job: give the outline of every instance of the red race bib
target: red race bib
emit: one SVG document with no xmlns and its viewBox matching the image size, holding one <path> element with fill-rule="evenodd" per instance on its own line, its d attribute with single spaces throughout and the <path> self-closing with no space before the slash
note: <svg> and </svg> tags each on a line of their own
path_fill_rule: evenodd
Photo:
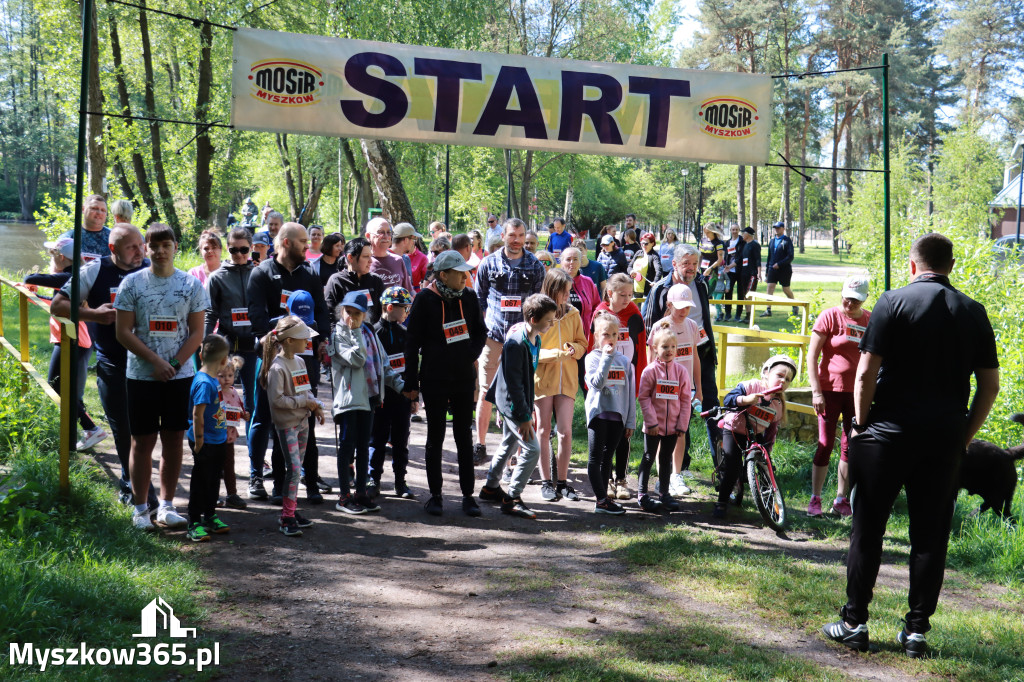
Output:
<svg viewBox="0 0 1024 682">
<path fill-rule="evenodd" d="M 305 369 L 291 371 L 293 387 L 297 391 L 312 391 L 307 373 Z"/>
<path fill-rule="evenodd" d="M 178 330 L 178 320 L 172 316 L 152 316 L 149 320 L 149 332 L 151 336 L 158 337 L 176 337 Z"/>
<path fill-rule="evenodd" d="M 443 325 L 443 331 L 447 344 L 450 344 L 469 339 L 468 327 L 464 319 L 460 319 Z"/>
<path fill-rule="evenodd" d="M 657 379 L 655 390 L 655 398 L 658 399 L 672 400 L 677 401 L 679 398 L 680 387 L 679 386 L 679 381 L 675 381 L 666 379 Z"/>
</svg>

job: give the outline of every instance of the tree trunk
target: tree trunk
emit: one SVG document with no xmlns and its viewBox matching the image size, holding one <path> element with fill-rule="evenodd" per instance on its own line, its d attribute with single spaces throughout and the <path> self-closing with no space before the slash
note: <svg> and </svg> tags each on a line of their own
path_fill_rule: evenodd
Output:
<svg viewBox="0 0 1024 682">
<path fill-rule="evenodd" d="M 181 235 L 181 229 L 174 205 L 174 199 L 167 182 L 162 157 L 160 126 L 158 122 L 150 121 L 151 150 L 153 159 L 153 165 L 164 215 L 180 243 Z M 156 116 L 154 72 L 153 71 L 152 53 L 149 36 L 147 14 L 144 9 L 139 12 L 139 22 L 145 74 L 145 100 L 148 116 Z M 145 0 L 140 3 L 145 7 Z"/>
<path fill-rule="evenodd" d="M 104 194 L 103 187 L 107 171 L 107 163 L 103 141 L 103 117 L 90 115 L 87 119 L 87 131 L 89 170 L 88 170 L 90 194 Z M 100 82 L 99 71 L 98 24 L 96 7 L 94 3 L 90 20 L 92 27 L 92 40 L 90 44 L 90 64 L 87 101 L 88 111 L 99 112 L 103 111 L 103 97 Z"/>
<path fill-rule="evenodd" d="M 759 225 L 758 207 L 757 200 L 757 192 L 758 170 L 756 166 L 752 166 L 751 171 L 750 211 L 750 222 L 756 231 Z"/>
<path fill-rule="evenodd" d="M 293 221 L 297 215 L 299 208 L 289 155 L 289 149 L 287 143 L 287 134 L 277 133 L 275 136 L 284 174 L 289 200 L 289 210 Z"/>
<path fill-rule="evenodd" d="M 210 201 L 212 189 L 211 162 L 214 149 L 209 137 L 209 129 L 205 129 L 196 139 L 195 222 L 200 225 L 208 223 L 210 219 Z M 200 24 L 200 43 L 201 47 L 198 68 L 198 79 L 195 112 L 195 120 L 204 122 L 208 115 L 207 108 L 209 104 L 213 73 L 212 50 L 212 26 L 208 24 Z"/>
<path fill-rule="evenodd" d="M 135 204 L 135 198 L 133 189 L 125 171 L 125 169 L 121 160 L 116 160 L 114 167 L 114 172 L 124 198 Z"/>
<path fill-rule="evenodd" d="M 523 218 L 524 222 L 529 223 L 530 216 L 528 215 L 530 203 L 529 191 L 531 186 L 534 151 L 529 149 L 526 153 L 526 159 L 523 168 L 522 179 L 519 190 L 519 204 L 520 212 L 516 214 Z"/>
<path fill-rule="evenodd" d="M 341 138 L 342 151 L 356 185 L 355 190 L 356 203 L 354 212 L 350 211 L 350 215 L 353 234 L 359 235 L 363 224 L 367 219 L 369 209 L 375 205 L 373 191 L 369 179 L 361 170 L 346 138 Z"/>
<path fill-rule="evenodd" d="M 122 114 L 132 115 L 130 99 L 124 73 L 118 27 L 115 12 L 109 15 L 111 47 L 119 102 Z M 143 157 L 134 144 L 131 156 L 131 163 L 137 185 L 143 201 L 150 214 L 149 221 L 158 221 L 160 214 L 149 183 L 148 176 Z M 134 126 L 134 121 L 126 118 L 126 125 L 130 131 Z M 125 196 L 133 196 L 127 191 Z"/>
<path fill-rule="evenodd" d="M 739 165 L 737 168 L 737 223 L 741 231 L 746 227 L 746 201 L 745 197 L 746 185 L 745 165 Z M 700 238 L 700 234 L 698 230 L 698 242 Z"/>
<path fill-rule="evenodd" d="M 362 139 L 360 143 L 372 178 L 383 213 L 391 223 L 408 222 L 416 226 L 415 217 L 393 157 L 383 141 Z"/>
<path fill-rule="evenodd" d="M 298 222 L 304 226 L 308 227 L 312 223 L 317 210 L 322 191 L 324 187 L 323 183 L 319 182 L 316 175 L 311 175 L 309 189 L 307 195 L 307 199 L 300 216 Z"/>
<path fill-rule="evenodd" d="M 835 256 L 839 254 L 838 241 L 838 207 L 837 203 L 838 199 L 838 179 L 837 162 L 839 142 L 838 135 L 839 130 L 838 119 L 838 108 L 839 106 L 838 101 L 834 106 L 832 153 L 832 164 L 830 194 L 831 213 L 832 223 L 831 229 L 832 237 L 832 252 Z"/>
</svg>

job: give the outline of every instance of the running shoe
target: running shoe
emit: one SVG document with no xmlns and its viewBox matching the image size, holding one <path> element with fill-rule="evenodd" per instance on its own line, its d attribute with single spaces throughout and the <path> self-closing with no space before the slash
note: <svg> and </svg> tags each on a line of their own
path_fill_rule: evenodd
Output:
<svg viewBox="0 0 1024 682">
<path fill-rule="evenodd" d="M 821 631 L 826 637 L 847 647 L 859 651 L 864 652 L 869 649 L 869 640 L 868 629 L 866 625 L 861 624 L 853 628 L 848 627 L 844 621 L 840 621 L 828 624 L 822 627 Z"/>
<path fill-rule="evenodd" d="M 186 534 L 189 539 L 194 542 L 205 542 L 210 540 L 210 536 L 203 524 L 196 522 L 189 526 Z"/>
<path fill-rule="evenodd" d="M 660 499 L 663 511 L 670 513 L 680 511 L 680 504 L 670 495 L 662 495 Z"/>
<path fill-rule="evenodd" d="M 471 495 L 467 496 L 464 496 L 462 502 L 462 507 L 463 511 L 467 516 L 474 517 L 480 517 L 482 514 L 480 507 Z"/>
<path fill-rule="evenodd" d="M 505 497 L 505 491 L 499 486 L 495 488 L 490 488 L 485 485 L 481 489 L 479 496 L 479 500 L 487 502 L 498 503 L 502 502 Z"/>
<path fill-rule="evenodd" d="M 543 480 L 541 483 L 541 497 L 547 501 L 553 501 L 557 500 L 561 497 L 553 484 L 551 480 Z"/>
<path fill-rule="evenodd" d="M 265 488 L 263 477 L 253 474 L 252 474 L 249 481 L 248 494 L 249 499 L 265 500 L 269 497 Z"/>
<path fill-rule="evenodd" d="M 651 497 L 650 495 L 645 494 L 639 498 L 638 503 L 639 506 L 643 511 L 653 513 L 660 513 L 663 511 L 661 502 Z"/>
<path fill-rule="evenodd" d="M 339 501 L 336 505 L 336 510 L 349 514 L 356 515 L 366 514 L 366 509 L 355 501 L 355 500 L 351 495 L 347 495 L 339 499 Z"/>
<path fill-rule="evenodd" d="M 263 465 L 263 476 L 264 478 L 272 476 L 273 471 L 272 467 L 268 464 L 266 460 L 264 460 Z"/>
<path fill-rule="evenodd" d="M 400 498 L 407 499 L 415 499 L 414 495 L 404 480 L 397 480 L 394 485 L 395 495 Z"/>
<path fill-rule="evenodd" d="M 379 482 L 375 481 L 371 481 L 366 485 L 365 496 L 371 499 L 376 499 L 380 494 L 380 489 Z"/>
<path fill-rule="evenodd" d="M 324 503 L 324 498 L 322 494 L 319 489 L 315 488 L 307 488 L 307 501 L 312 504 L 317 505 Z"/>
<path fill-rule="evenodd" d="M 620 479 L 615 483 L 616 499 L 627 500 L 631 498 L 632 496 L 625 479 Z"/>
<path fill-rule="evenodd" d="M 502 500 L 501 507 L 502 514 L 503 513 L 529 519 L 536 519 L 536 514 L 524 504 L 520 497 L 512 498 L 506 497 Z"/>
<path fill-rule="evenodd" d="M 558 485 L 557 490 L 565 499 L 575 502 L 580 500 L 580 496 L 576 490 L 565 482 L 560 482 Z"/>
<path fill-rule="evenodd" d="M 919 633 L 908 633 L 904 627 L 897 635 L 897 640 L 909 658 L 917 658 L 926 657 L 930 651 L 924 635 Z"/>
<path fill-rule="evenodd" d="M 441 516 L 443 513 L 443 499 L 440 495 L 430 496 L 424 506 L 424 510 L 429 514 L 435 516 Z"/>
<path fill-rule="evenodd" d="M 379 503 L 365 495 L 357 495 L 355 498 L 355 502 L 363 507 L 366 512 L 379 512 L 381 509 Z"/>
<path fill-rule="evenodd" d="M 295 522 L 299 528 L 307 528 L 313 526 L 313 521 L 303 516 L 296 511 L 294 515 Z"/>
<path fill-rule="evenodd" d="M 676 473 L 671 475 L 669 485 L 669 491 L 672 496 L 679 497 L 689 493 L 689 489 L 686 484 L 685 480 L 682 473 Z"/>
<path fill-rule="evenodd" d="M 139 530 L 152 531 L 156 530 L 156 529 L 150 518 L 150 514 L 148 510 L 139 514 L 138 512 L 133 513 L 132 523 L 133 527 Z"/>
<path fill-rule="evenodd" d="M 219 518 L 216 514 L 205 517 L 202 523 L 202 525 L 208 533 L 219 534 L 228 533 L 230 530 L 230 526 Z"/>
<path fill-rule="evenodd" d="M 596 503 L 594 511 L 595 514 L 622 515 L 627 511 L 609 497 Z"/>
<path fill-rule="evenodd" d="M 169 529 L 184 528 L 188 526 L 188 522 L 184 517 L 177 513 L 173 506 L 160 506 L 157 511 L 157 523 Z"/>
<path fill-rule="evenodd" d="M 844 517 L 848 517 L 852 515 L 852 508 L 848 498 L 844 497 L 837 497 L 832 504 L 832 511 L 837 514 Z"/>
<path fill-rule="evenodd" d="M 318 475 L 316 478 L 316 485 L 320 492 L 324 494 L 330 494 L 333 490 L 331 486 Z"/>
<path fill-rule="evenodd" d="M 816 495 L 812 495 L 807 510 L 807 515 L 813 517 L 818 517 L 822 515 L 821 497 Z"/>
<path fill-rule="evenodd" d="M 280 521 L 279 529 L 282 534 L 289 537 L 296 537 L 300 536 L 304 533 L 299 527 L 295 518 L 288 517 L 290 518 L 282 518 Z"/>
<path fill-rule="evenodd" d="M 713 507 L 712 513 L 712 517 L 718 519 L 724 519 L 726 516 L 726 505 L 720 502 L 716 502 Z"/>
<path fill-rule="evenodd" d="M 106 439 L 108 435 L 101 427 L 97 426 L 92 429 L 84 431 L 81 438 L 76 445 L 76 450 L 80 451 L 88 449 L 96 445 Z"/>
</svg>

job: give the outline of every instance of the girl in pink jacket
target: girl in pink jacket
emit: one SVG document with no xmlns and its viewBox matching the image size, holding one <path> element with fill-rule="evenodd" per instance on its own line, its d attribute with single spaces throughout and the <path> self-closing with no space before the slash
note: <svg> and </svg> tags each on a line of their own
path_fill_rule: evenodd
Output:
<svg viewBox="0 0 1024 682">
<path fill-rule="evenodd" d="M 669 493 L 669 483 L 672 470 L 672 459 L 677 440 L 681 434 L 685 437 L 691 415 L 691 392 L 692 380 L 686 368 L 675 360 L 678 341 L 675 333 L 669 329 L 662 329 L 655 333 L 652 345 L 654 352 L 654 362 L 644 369 L 641 377 L 638 398 L 644 421 L 644 452 L 639 468 L 638 503 L 642 510 L 655 513 L 677 511 L 679 507 Z M 659 500 L 647 494 L 649 477 L 656 455 L 658 460 L 658 484 Z"/>
</svg>

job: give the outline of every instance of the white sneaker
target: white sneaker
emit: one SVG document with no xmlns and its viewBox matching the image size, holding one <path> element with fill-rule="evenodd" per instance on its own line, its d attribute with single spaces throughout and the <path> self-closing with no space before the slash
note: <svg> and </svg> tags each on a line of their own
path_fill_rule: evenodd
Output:
<svg viewBox="0 0 1024 682">
<path fill-rule="evenodd" d="M 175 507 L 160 507 L 157 512 L 157 523 L 168 528 L 182 528 L 187 526 L 187 520 L 176 512 Z"/>
<path fill-rule="evenodd" d="M 94 446 L 106 439 L 108 435 L 101 427 L 97 426 L 94 428 L 84 432 L 81 440 L 76 445 L 76 450 L 80 451 L 85 450 Z"/>
<path fill-rule="evenodd" d="M 139 530 L 150 531 L 156 530 L 151 520 L 148 509 L 146 512 L 141 513 L 133 513 L 132 523 L 134 528 Z"/>
<path fill-rule="evenodd" d="M 687 493 L 681 492 L 685 489 L 688 493 L 689 490 L 685 483 L 683 475 L 680 473 L 676 473 L 671 475 L 670 479 L 669 492 L 671 496 L 678 497 Z"/>
</svg>

